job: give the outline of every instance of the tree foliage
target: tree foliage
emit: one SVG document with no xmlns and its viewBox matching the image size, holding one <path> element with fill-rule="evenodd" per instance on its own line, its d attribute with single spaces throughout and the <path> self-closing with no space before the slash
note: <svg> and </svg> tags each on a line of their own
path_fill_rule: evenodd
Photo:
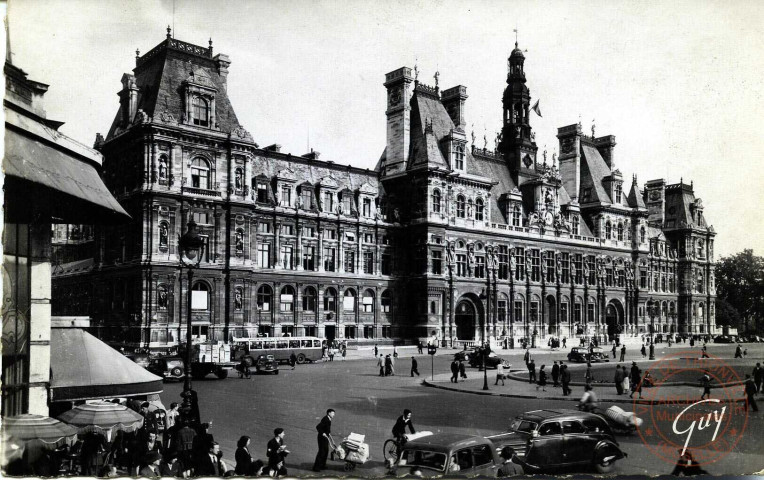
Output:
<svg viewBox="0 0 764 480">
<path fill-rule="evenodd" d="M 764 258 L 754 255 L 753 250 L 747 249 L 742 252 L 721 259 L 716 268 L 716 274 L 717 298 L 725 302 L 731 307 L 738 312 L 742 320 L 743 330 L 751 330 L 762 331 L 764 315 Z M 731 322 L 735 318 L 734 313 L 727 309 L 726 314 L 726 320 Z M 717 307 L 717 319 L 721 319 L 720 311 Z M 717 323 L 722 324 L 719 320 Z"/>
</svg>

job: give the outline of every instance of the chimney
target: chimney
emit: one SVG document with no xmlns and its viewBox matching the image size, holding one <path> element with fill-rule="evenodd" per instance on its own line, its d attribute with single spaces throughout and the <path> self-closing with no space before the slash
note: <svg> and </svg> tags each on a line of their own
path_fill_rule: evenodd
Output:
<svg viewBox="0 0 764 480">
<path fill-rule="evenodd" d="M 616 144 L 615 140 L 615 136 L 611 135 L 600 137 L 595 139 L 594 143 L 601 156 L 602 156 L 611 171 L 615 169 L 614 156 L 614 148 Z"/>
<path fill-rule="evenodd" d="M 468 97 L 466 93 L 466 86 L 459 85 L 442 91 L 441 102 L 451 118 L 455 126 L 455 127 L 463 129 L 466 125 L 465 116 L 465 101 Z"/>
<path fill-rule="evenodd" d="M 410 86 L 413 80 L 410 68 L 403 67 L 387 74 L 384 85 L 387 90 L 387 139 L 385 168 L 381 175 L 391 175 L 403 172 L 408 159 L 410 143 L 411 97 L 411 90 Z"/>
<path fill-rule="evenodd" d="M 119 93 L 122 112 L 122 119 L 123 125 L 129 124 L 133 119 L 137 111 L 138 95 L 139 90 L 135 82 L 135 78 L 133 75 L 125 73 L 121 80 L 123 88 Z"/>
<path fill-rule="evenodd" d="M 560 146 L 559 167 L 561 178 L 565 189 L 573 200 L 578 201 L 580 190 L 580 175 L 581 167 L 580 146 L 582 131 L 580 124 L 574 124 L 564 127 L 558 128 L 558 136 Z"/>
<path fill-rule="evenodd" d="M 664 221 L 665 207 L 665 195 L 666 183 L 664 179 L 646 181 L 645 188 L 645 201 L 648 211 L 648 223 L 662 227 Z"/>
<path fill-rule="evenodd" d="M 227 88 L 227 82 L 228 68 L 231 63 L 230 59 L 227 55 L 223 54 L 217 54 L 213 59 L 216 65 L 218 73 L 222 81 L 223 85 Z M 210 49 L 212 48 L 210 45 Z"/>
</svg>

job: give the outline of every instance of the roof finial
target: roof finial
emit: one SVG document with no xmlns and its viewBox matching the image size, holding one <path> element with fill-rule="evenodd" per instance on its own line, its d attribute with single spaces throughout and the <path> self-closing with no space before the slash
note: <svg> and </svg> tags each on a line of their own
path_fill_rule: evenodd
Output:
<svg viewBox="0 0 764 480">
<path fill-rule="evenodd" d="M 516 35 L 515 48 L 518 48 L 518 29 L 516 28 L 513 30 Z"/>
<path fill-rule="evenodd" d="M 595 137 L 595 119 L 593 119 L 592 122 L 591 130 L 592 134 L 591 136 L 593 140 Z"/>
<path fill-rule="evenodd" d="M 173 36 L 171 34 L 172 30 L 169 24 L 166 29 L 167 33 L 166 37 L 169 39 Z"/>
<path fill-rule="evenodd" d="M 212 53 L 213 49 L 213 42 L 210 36 L 209 41 L 209 46 L 210 54 Z"/>
<path fill-rule="evenodd" d="M 440 74 L 438 70 L 436 68 L 436 71 L 434 75 L 435 85 L 436 91 L 438 90 L 439 82 L 439 78 Z"/>
<path fill-rule="evenodd" d="M 140 52 L 139 49 L 136 49 L 135 54 L 136 52 L 136 58 L 137 60 L 140 56 Z"/>
<path fill-rule="evenodd" d="M 543 152 L 544 164 L 545 165 L 546 165 L 547 159 L 547 153 L 546 144 Z"/>
<path fill-rule="evenodd" d="M 637 174 L 635 174 L 637 173 L 633 174 L 633 184 L 637 185 Z"/>
<path fill-rule="evenodd" d="M 418 58 L 415 58 L 415 64 L 414 68 L 415 82 L 418 83 L 418 77 L 419 73 L 418 64 Z"/>
<path fill-rule="evenodd" d="M 556 157 L 557 155 L 555 150 L 552 155 L 552 167 L 555 168 L 556 164 Z"/>
<path fill-rule="evenodd" d="M 482 150 L 487 150 L 487 130 L 484 124 L 484 149 Z"/>
<path fill-rule="evenodd" d="M 578 127 L 580 128 L 582 127 L 581 116 L 581 115 L 579 112 Z"/>
</svg>

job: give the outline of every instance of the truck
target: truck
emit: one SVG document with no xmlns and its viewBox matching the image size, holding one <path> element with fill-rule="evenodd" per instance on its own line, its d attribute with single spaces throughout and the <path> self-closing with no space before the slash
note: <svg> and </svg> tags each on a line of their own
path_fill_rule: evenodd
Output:
<svg viewBox="0 0 764 480">
<path fill-rule="evenodd" d="M 192 354 L 191 373 L 194 379 L 199 379 L 203 378 L 213 372 L 218 378 L 223 379 L 227 378 L 229 371 L 235 367 L 235 363 L 231 359 L 231 346 L 221 341 L 216 342 L 206 342 L 193 345 Z M 185 349 L 181 348 L 180 354 L 181 358 L 185 359 Z"/>
</svg>

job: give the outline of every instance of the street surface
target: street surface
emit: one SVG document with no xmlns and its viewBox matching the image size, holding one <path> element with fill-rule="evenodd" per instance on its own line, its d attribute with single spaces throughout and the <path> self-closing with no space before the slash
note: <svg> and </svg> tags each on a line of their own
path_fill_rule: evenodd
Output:
<svg viewBox="0 0 764 480">
<path fill-rule="evenodd" d="M 194 382 L 194 389 L 198 392 L 202 421 L 213 421 L 211 432 L 224 453 L 224 459 L 232 466 L 236 442 L 241 435 L 252 436 L 251 453 L 257 458 L 265 459 L 266 444 L 277 426 L 286 429 L 285 442 L 292 454 L 286 458 L 290 476 L 318 475 L 311 471 L 317 448 L 315 427 L 329 407 L 337 411 L 332 427 L 334 440 L 338 442 L 352 432 L 364 434 L 370 446 L 371 460 L 354 471 L 353 476 L 378 477 L 386 475 L 381 449 L 397 417 L 405 407 L 413 411 L 413 422 L 417 430 L 489 435 L 505 431 L 513 417 L 525 411 L 549 408 L 575 408 L 575 401 L 559 399 L 559 389 L 547 400 L 541 392 L 538 398 L 512 398 L 439 389 L 422 385 L 423 377 L 430 378 L 431 360 L 428 355 L 417 355 L 421 377 L 410 377 L 411 355 L 417 353 L 415 348 L 398 348 L 395 377 L 380 377 L 372 351 L 348 351 L 348 360 L 296 366 L 295 371 L 283 364 L 279 375 L 254 376 L 250 379 L 239 379 L 235 372 L 225 381 L 211 376 L 206 380 Z M 743 474 L 761 470 L 764 466 L 764 443 L 761 438 L 763 412 L 747 414 L 730 404 L 726 412 L 729 419 L 720 435 L 726 438 L 743 435 L 730 454 L 704 468 L 712 474 Z M 673 469 L 673 461 L 661 459 L 643 443 L 659 444 L 671 430 L 671 420 L 688 405 L 662 405 L 659 432 L 652 428 L 637 434 L 616 437 L 629 457 L 616 463 L 615 474 L 667 474 Z M 565 360 L 568 350 L 552 352 L 545 348 L 532 350 L 537 366 L 557 360 Z M 448 373 L 454 350 L 440 350 L 434 359 L 435 374 Z M 162 399 L 167 406 L 173 401 L 179 401 L 182 382 L 166 383 Z M 764 355 L 764 344 L 747 344 L 749 371 Z M 709 354 L 732 360 L 734 345 L 709 345 Z M 514 369 L 522 367 L 522 349 L 497 351 L 512 363 Z M 490 392 L 519 390 L 519 382 L 507 380 L 507 387 L 494 387 L 495 371 L 489 370 Z M 342 462 L 330 460 L 321 476 L 345 475 Z M 703 432 L 696 430 L 690 445 L 699 445 L 710 440 L 713 427 Z M 711 413 L 718 405 L 705 404 L 695 408 L 697 414 Z M 478 380 L 483 374 L 476 369 L 467 368 L 468 377 Z M 641 359 L 639 351 L 627 354 L 626 362 Z M 699 388 L 688 386 L 688 393 L 699 398 Z M 686 434 L 669 439 L 681 446 Z M 573 400 L 579 399 L 583 389 L 574 389 Z M 657 346 L 655 355 L 660 359 L 661 352 L 668 349 Z M 621 407 L 628 411 L 633 407 L 622 402 Z M 612 368 L 612 362 L 603 367 Z"/>
</svg>

